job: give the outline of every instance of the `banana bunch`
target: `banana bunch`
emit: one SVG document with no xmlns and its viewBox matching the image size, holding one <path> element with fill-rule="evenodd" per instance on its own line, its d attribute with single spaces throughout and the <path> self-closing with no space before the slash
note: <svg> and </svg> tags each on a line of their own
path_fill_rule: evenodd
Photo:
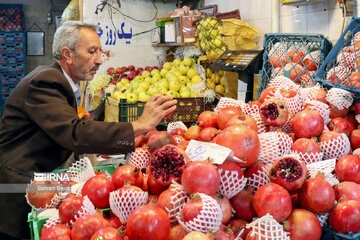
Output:
<svg viewBox="0 0 360 240">
<path fill-rule="evenodd" d="M 210 68 L 206 68 L 206 74 L 205 72 L 207 86 L 210 88 L 215 90 L 215 92 L 221 95 L 223 95 L 225 92 L 226 77 L 224 73 L 224 71 L 218 70 L 213 70 Z"/>
<path fill-rule="evenodd" d="M 219 54 L 223 53 L 226 49 L 226 47 L 223 41 L 222 40 L 220 33 L 221 23 L 220 21 L 212 17 L 205 17 L 199 21 L 197 25 L 197 29 L 198 43 L 201 49 L 208 55 Z"/>
</svg>

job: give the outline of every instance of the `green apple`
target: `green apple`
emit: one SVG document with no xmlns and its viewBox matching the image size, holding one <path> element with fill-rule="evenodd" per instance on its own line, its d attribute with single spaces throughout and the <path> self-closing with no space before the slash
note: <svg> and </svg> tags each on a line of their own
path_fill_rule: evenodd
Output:
<svg viewBox="0 0 360 240">
<path fill-rule="evenodd" d="M 145 92 L 140 92 L 138 95 L 138 100 L 142 102 L 146 102 L 150 99 L 150 95 L 149 95 Z"/>
<path fill-rule="evenodd" d="M 191 79 L 191 83 L 195 84 L 201 82 L 202 80 L 201 76 L 197 75 L 193 76 Z"/>
<path fill-rule="evenodd" d="M 173 81 L 179 82 L 179 77 L 176 75 L 170 75 L 165 78 L 167 79 L 169 83 Z"/>
<path fill-rule="evenodd" d="M 190 91 L 186 91 L 180 92 L 180 97 L 184 98 L 188 98 L 191 97 L 191 91 L 189 90 Z"/>
<path fill-rule="evenodd" d="M 179 91 L 179 93 L 186 92 L 184 91 L 189 91 L 190 93 L 190 88 L 184 85 L 182 85 Z"/>
<path fill-rule="evenodd" d="M 145 90 L 146 92 L 149 88 L 150 84 L 147 82 L 144 81 L 139 84 L 139 88 L 141 88 Z"/>
<path fill-rule="evenodd" d="M 151 76 L 158 75 L 160 75 L 160 70 L 155 68 L 150 72 L 151 74 Z"/>
<path fill-rule="evenodd" d="M 139 87 L 140 81 L 134 79 L 134 81 L 133 79 L 130 83 L 131 87 L 131 90 L 133 90 Z"/>
<path fill-rule="evenodd" d="M 181 62 L 181 59 L 175 58 L 177 59 L 174 59 L 172 63 L 173 63 L 173 66 L 179 66 Z"/>
<path fill-rule="evenodd" d="M 130 83 L 129 79 L 125 78 L 123 78 L 119 81 L 124 85 L 127 83 Z"/>
<path fill-rule="evenodd" d="M 171 90 L 177 92 L 179 91 L 181 87 L 181 83 L 178 81 L 172 80 L 174 81 L 169 81 L 169 90 Z"/>
<path fill-rule="evenodd" d="M 179 77 L 184 75 L 182 73 L 180 70 L 179 70 L 174 70 L 174 74 Z"/>
<path fill-rule="evenodd" d="M 138 100 L 137 94 L 135 93 L 128 93 L 126 97 L 127 103 L 136 103 Z"/>
<path fill-rule="evenodd" d="M 148 77 L 150 77 L 151 73 L 149 71 L 145 70 L 144 70 L 141 75 L 145 78 Z"/>
<path fill-rule="evenodd" d="M 118 102 L 121 100 L 119 99 L 126 99 L 126 94 L 120 91 L 115 91 L 111 96 L 112 98 Z"/>
<path fill-rule="evenodd" d="M 186 76 L 180 76 L 179 79 L 180 83 L 184 84 L 188 84 L 186 83 L 190 82 L 190 79 Z"/>
<path fill-rule="evenodd" d="M 169 69 L 171 69 L 173 64 L 171 63 L 173 62 L 165 62 L 163 65 L 163 69 L 171 70 Z"/>
<path fill-rule="evenodd" d="M 121 82 L 117 82 L 115 86 L 116 86 L 116 89 L 121 89 L 121 88 L 123 85 L 123 83 Z"/>
<path fill-rule="evenodd" d="M 184 57 L 182 61 L 182 65 L 183 64 L 186 66 L 191 67 L 193 63 L 193 62 L 192 58 L 188 57 Z"/>
<path fill-rule="evenodd" d="M 152 77 L 148 76 L 150 77 L 146 77 L 143 82 L 145 82 L 149 84 L 150 85 L 152 81 Z"/>
<path fill-rule="evenodd" d="M 160 94 L 166 94 L 168 90 L 168 88 L 161 86 L 157 88 L 159 89 L 158 90 Z"/>
<path fill-rule="evenodd" d="M 135 81 L 133 80 L 140 82 L 142 82 L 144 79 L 144 77 L 140 75 L 136 76 L 132 81 Z"/>
<path fill-rule="evenodd" d="M 191 91 L 191 95 L 189 96 L 194 97 L 199 97 L 199 94 L 193 91 Z"/>
<path fill-rule="evenodd" d="M 184 64 L 180 64 L 180 67 L 179 65 L 178 69 L 182 76 L 183 74 L 184 76 L 187 75 L 188 69 L 189 71 L 189 66 L 188 66 Z"/>
<path fill-rule="evenodd" d="M 165 78 L 160 79 L 156 84 L 158 87 L 163 87 L 167 89 L 168 89 L 169 85 L 169 83 L 167 79 Z"/>
<path fill-rule="evenodd" d="M 155 94 L 158 94 L 159 92 L 159 90 L 157 86 L 155 85 L 150 85 L 149 89 L 147 90 L 147 94 L 149 94 L 151 96 Z"/>
<path fill-rule="evenodd" d="M 156 74 L 152 76 L 151 84 L 152 83 L 153 84 L 159 81 L 162 77 L 161 78 L 160 74 Z"/>
<path fill-rule="evenodd" d="M 160 76 L 164 78 L 165 77 L 166 77 L 167 72 L 168 74 L 169 69 L 163 68 L 160 70 Z"/>
<path fill-rule="evenodd" d="M 170 90 L 166 92 L 166 95 L 171 97 L 176 98 L 180 96 L 181 95 L 177 92 L 172 90 Z"/>
<path fill-rule="evenodd" d="M 198 75 L 198 74 L 195 68 L 189 68 L 189 69 L 186 76 L 190 79 L 196 75 Z"/>
</svg>

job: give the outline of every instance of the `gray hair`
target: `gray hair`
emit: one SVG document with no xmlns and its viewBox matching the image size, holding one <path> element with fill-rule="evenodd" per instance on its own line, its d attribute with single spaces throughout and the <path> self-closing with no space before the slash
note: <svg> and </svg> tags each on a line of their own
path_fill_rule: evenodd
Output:
<svg viewBox="0 0 360 240">
<path fill-rule="evenodd" d="M 73 50 L 75 49 L 76 44 L 78 41 L 80 37 L 80 29 L 83 28 L 89 28 L 95 30 L 93 31 L 97 31 L 97 26 L 92 24 L 85 23 L 80 21 L 66 21 L 62 23 L 62 24 L 56 31 L 54 35 L 53 44 L 53 57 L 58 60 L 61 59 L 61 51 L 63 47 L 67 47 Z"/>
</svg>

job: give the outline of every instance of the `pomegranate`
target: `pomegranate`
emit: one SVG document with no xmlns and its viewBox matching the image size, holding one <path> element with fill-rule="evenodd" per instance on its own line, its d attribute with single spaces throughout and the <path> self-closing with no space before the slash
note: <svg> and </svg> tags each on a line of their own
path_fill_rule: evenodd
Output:
<svg viewBox="0 0 360 240">
<path fill-rule="evenodd" d="M 360 185 L 354 182 L 348 181 L 344 181 L 335 185 L 334 188 L 335 193 L 336 201 L 349 200 L 355 200 L 360 201 Z"/>
<path fill-rule="evenodd" d="M 358 148 L 360 148 L 360 129 L 357 129 L 353 130 L 350 134 L 349 139 L 351 144 L 351 148 L 354 150 Z"/>
<path fill-rule="evenodd" d="M 145 240 L 157 238 L 155 239 L 159 240 L 168 240 L 170 232 L 170 222 L 166 212 L 161 208 L 156 206 L 152 203 L 148 203 L 150 204 L 140 206 L 133 211 L 129 217 L 126 226 L 126 234 L 129 240 Z"/>
<path fill-rule="evenodd" d="M 201 161 L 194 161 L 187 163 L 187 164 L 182 174 L 181 178 L 181 182 L 186 192 L 190 193 L 195 193 L 197 192 L 204 193 L 211 196 L 216 194 L 219 188 L 220 184 L 220 176 L 215 165 L 211 161 L 207 160 Z"/>
<path fill-rule="evenodd" d="M 322 152 L 320 147 L 318 143 L 312 138 L 299 138 L 294 141 L 292 146 L 291 149 L 292 152 L 299 155 L 307 164 L 315 162 L 322 160 Z"/>
<path fill-rule="evenodd" d="M 197 125 L 202 128 L 210 127 L 217 128 L 217 114 L 216 112 L 207 110 L 200 113 L 197 120 Z"/>
<path fill-rule="evenodd" d="M 110 192 L 114 191 L 115 189 L 113 182 L 109 180 L 107 176 L 102 174 L 103 175 L 96 175 L 87 180 L 83 186 L 82 191 L 82 195 L 85 196 L 87 195 L 89 199 L 94 205 L 95 207 L 102 208 L 108 208 L 109 206 L 109 198 Z"/>
<path fill-rule="evenodd" d="M 292 122 L 292 128 L 297 138 L 306 138 L 317 137 L 323 132 L 324 128 L 324 120 L 320 113 L 318 111 L 314 110 L 306 109 L 308 110 L 303 110 L 299 112 L 293 117 Z"/>
<path fill-rule="evenodd" d="M 224 225 L 222 225 L 214 234 L 214 240 L 235 240 L 235 236 L 233 230 L 230 228 Z"/>
<path fill-rule="evenodd" d="M 333 209 L 331 210 L 330 215 L 328 220 L 330 225 L 335 231 L 346 234 L 351 233 L 349 232 L 355 233 L 360 232 L 360 202 L 355 200 L 345 200 L 337 203 Z"/>
<path fill-rule="evenodd" d="M 56 189 L 57 182 L 49 181 L 32 181 L 29 186 L 26 192 L 26 197 L 29 204 L 33 207 L 37 209 L 45 208 L 49 207 L 52 201 L 52 200 L 58 193 Z M 42 188 L 40 187 L 44 187 L 44 189 L 49 189 L 47 190 L 41 190 Z M 53 190 L 50 189 L 55 189 Z"/>
<path fill-rule="evenodd" d="M 343 117 L 337 117 L 332 119 L 331 119 L 327 125 L 330 131 L 336 131 L 341 133 L 345 133 L 348 137 L 352 131 L 355 130 L 355 126 L 347 119 Z"/>
<path fill-rule="evenodd" d="M 206 234 L 199 231 L 192 231 L 185 235 L 186 236 L 182 239 L 185 240 L 212 240 L 212 236 L 210 236 L 210 233 L 206 233 Z"/>
<path fill-rule="evenodd" d="M 222 211 L 222 218 L 221 223 L 224 224 L 228 223 L 232 216 L 232 207 L 230 203 L 229 199 L 224 196 L 220 194 L 217 194 L 213 196 L 215 200 L 216 200 L 220 207 Z"/>
<path fill-rule="evenodd" d="M 336 163 L 335 170 L 335 174 L 337 178 L 338 178 L 340 182 L 345 181 L 352 181 L 358 184 L 360 184 L 360 157 L 356 155 L 345 155 L 341 157 L 340 157 Z"/>
<path fill-rule="evenodd" d="M 324 154 L 324 159 L 336 158 L 337 159 L 344 155 L 349 154 L 350 148 L 350 143 L 349 139 L 345 134 L 333 131 L 326 131 L 321 134 L 319 138 L 319 144 Z"/>
<path fill-rule="evenodd" d="M 224 129 L 226 124 L 230 117 L 235 115 L 240 114 L 242 113 L 242 109 L 239 107 L 232 106 L 228 106 L 223 108 L 222 108 L 218 111 L 217 124 L 219 129 L 222 130 Z"/>
<path fill-rule="evenodd" d="M 334 190 L 328 181 L 327 182 L 321 174 L 317 174 L 314 178 L 306 179 L 303 185 L 298 192 L 298 196 L 299 202 L 302 208 L 306 209 L 318 214 L 323 214 L 329 212 L 335 204 L 335 194 Z"/>
<path fill-rule="evenodd" d="M 322 228 L 320 223 L 316 215 L 310 211 L 303 209 L 293 209 L 293 210 L 287 219 L 283 222 L 284 230 L 290 233 L 291 240 L 320 240 L 322 233 Z"/>
<path fill-rule="evenodd" d="M 132 165 L 122 165 L 115 169 L 112 176 L 112 181 L 114 185 L 115 189 L 121 188 L 124 184 L 126 182 L 139 187 L 142 187 L 143 183 L 143 175 L 142 171 L 138 168 Z"/>
<path fill-rule="evenodd" d="M 236 237 L 241 237 L 241 239 L 245 239 L 246 235 L 248 231 L 246 228 L 246 224 L 248 224 L 248 222 L 242 219 L 234 218 L 232 218 L 228 223 L 228 227 L 230 227 L 234 233 L 234 234 Z M 241 235 L 239 236 L 239 235 L 241 231 L 243 231 Z"/>
<path fill-rule="evenodd" d="M 234 215 L 238 218 L 248 221 L 251 221 L 253 218 L 257 216 L 252 204 L 252 200 L 254 195 L 254 189 L 250 187 L 248 187 L 242 190 L 230 199 L 230 201 L 231 205 L 235 212 Z"/>
<path fill-rule="evenodd" d="M 244 125 L 248 127 L 256 132 L 258 132 L 258 129 L 256 121 L 249 115 L 242 113 L 241 114 L 235 115 L 231 117 L 230 117 L 225 126 L 226 127 L 228 127 L 234 125 Z"/>
<path fill-rule="evenodd" d="M 170 133 L 173 135 L 178 135 L 183 136 L 187 129 L 185 128 L 177 127 L 173 129 L 172 129 Z"/>
<path fill-rule="evenodd" d="M 185 202 L 188 197 L 184 191 L 180 188 L 181 189 L 174 187 L 170 186 L 169 188 L 160 193 L 160 194 L 157 199 L 157 206 L 165 210 L 167 213 L 170 220 L 171 224 L 173 224 L 177 223 L 176 214 L 181 207 Z"/>
<path fill-rule="evenodd" d="M 149 138 L 148 141 L 147 146 L 148 144 L 148 148 L 151 152 L 159 148 L 168 144 L 172 144 L 175 145 L 176 143 L 176 142 L 172 134 L 171 134 L 166 131 L 157 131 L 153 133 L 152 133 Z"/>
<path fill-rule="evenodd" d="M 290 214 L 292 210 L 292 205 L 291 198 L 289 193 L 286 189 L 275 183 L 267 183 L 259 188 L 254 194 L 252 203 L 255 211 L 258 216 L 261 217 L 268 213 L 272 215 L 274 219 L 280 222 L 286 219 Z"/>
<path fill-rule="evenodd" d="M 216 143 L 222 146 L 226 147 L 230 149 L 234 152 L 234 157 L 240 160 L 239 165 L 242 167 L 248 167 L 252 165 L 257 161 L 260 151 L 260 141 L 257 132 L 256 132 L 245 126 L 241 125 L 235 125 L 226 128 L 218 134 L 216 139 Z"/>
<path fill-rule="evenodd" d="M 170 230 L 169 239 L 167 240 L 181 240 L 189 233 L 179 224 L 175 224 L 177 225 L 172 226 Z"/>
<path fill-rule="evenodd" d="M 70 227 L 64 224 L 58 223 L 59 224 L 43 227 L 41 229 L 40 240 L 70 240 L 71 238 L 71 231 Z"/>
<path fill-rule="evenodd" d="M 266 99 L 270 97 L 274 97 L 275 92 L 276 88 L 274 87 L 268 87 L 264 89 L 261 93 L 259 99 L 259 100 L 262 104 Z"/>
<path fill-rule="evenodd" d="M 76 219 L 75 223 L 72 225 L 71 234 L 71 239 L 74 240 L 86 240 L 91 239 L 92 235 L 97 231 L 102 228 L 109 227 L 111 227 L 110 223 L 104 218 L 102 214 L 98 213 L 94 213 L 96 214 L 85 214 Z"/>
<path fill-rule="evenodd" d="M 155 150 L 152 154 L 149 165 L 150 171 L 150 175 L 153 175 L 154 178 L 164 186 L 169 186 L 173 180 L 176 181 L 180 181 L 181 176 L 187 162 L 191 161 L 190 160 L 189 156 L 181 149 L 174 145 L 169 144 Z"/>
<path fill-rule="evenodd" d="M 261 104 L 259 112 L 261 117 L 263 121 L 266 125 L 275 126 L 281 126 L 285 124 L 288 121 L 289 111 L 285 103 L 281 100 L 274 97 L 271 97 L 267 99 Z"/>
<path fill-rule="evenodd" d="M 216 136 L 220 131 L 219 129 L 212 127 L 208 127 L 201 129 L 198 140 L 200 141 L 207 142 L 211 142 Z"/>
<path fill-rule="evenodd" d="M 275 160 L 271 167 L 270 172 L 270 177 L 271 181 L 278 184 L 284 188 L 289 191 L 293 191 L 299 189 L 302 185 L 307 175 L 307 168 L 305 162 L 293 156 L 289 155 L 285 155 Z"/>
<path fill-rule="evenodd" d="M 75 196 L 70 196 L 65 198 L 60 204 L 58 209 L 59 211 L 59 218 L 63 224 L 69 224 L 75 221 L 76 217 L 82 209 L 83 203 L 84 198 L 81 196 Z"/>
<path fill-rule="evenodd" d="M 349 109 L 347 108 L 340 109 L 334 105 L 329 103 L 328 106 L 329 104 L 330 110 L 330 115 L 329 115 L 331 119 L 338 117 L 344 117 L 349 114 Z"/>
</svg>

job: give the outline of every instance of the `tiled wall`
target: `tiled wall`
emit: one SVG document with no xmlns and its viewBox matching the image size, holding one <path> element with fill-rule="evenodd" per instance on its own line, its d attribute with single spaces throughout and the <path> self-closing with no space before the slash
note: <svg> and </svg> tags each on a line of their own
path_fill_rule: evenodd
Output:
<svg viewBox="0 0 360 240">
<path fill-rule="evenodd" d="M 318 0 L 308 4 L 300 6 L 290 5 L 281 5 L 278 0 L 205 0 L 205 5 L 217 4 L 220 12 L 230 11 L 236 9 L 240 10 L 241 19 L 247 22 L 253 26 L 259 29 L 259 37 L 255 40 L 258 42 L 258 46 L 262 46 L 263 34 L 270 32 L 295 33 L 307 33 L 324 34 L 331 42 L 336 42 L 340 35 L 341 35 L 344 18 L 343 17 L 342 11 L 337 0 L 326 0 L 320 1 Z M 354 0 L 354 17 L 358 17 L 360 11 L 359 0 Z M 345 20 L 345 26 L 352 19 L 348 16 Z M 277 5 L 277 9 L 273 7 Z"/>
</svg>

